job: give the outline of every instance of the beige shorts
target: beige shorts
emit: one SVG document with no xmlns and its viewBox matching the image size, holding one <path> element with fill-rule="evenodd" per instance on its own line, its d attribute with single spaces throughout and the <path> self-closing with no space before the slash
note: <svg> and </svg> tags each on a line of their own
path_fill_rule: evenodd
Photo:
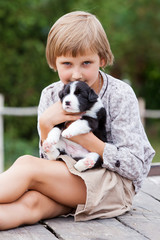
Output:
<svg viewBox="0 0 160 240">
<path fill-rule="evenodd" d="M 74 215 L 75 221 L 85 221 L 97 218 L 109 218 L 118 216 L 123 214 L 131 209 L 133 197 L 134 197 L 135 193 L 132 181 L 122 177 L 116 173 L 108 170 L 104 168 L 91 169 L 87 171 L 83 172 L 79 172 L 74 168 L 75 160 L 65 155 L 60 157 L 66 164 L 69 170 L 72 174 L 80 176 L 84 181 L 86 186 L 87 192 L 87 198 L 85 204 L 79 204 L 76 209 Z"/>
</svg>

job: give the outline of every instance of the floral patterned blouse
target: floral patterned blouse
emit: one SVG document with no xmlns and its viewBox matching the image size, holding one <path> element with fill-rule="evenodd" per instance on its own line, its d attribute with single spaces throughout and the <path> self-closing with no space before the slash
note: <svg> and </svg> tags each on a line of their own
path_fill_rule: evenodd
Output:
<svg viewBox="0 0 160 240">
<path fill-rule="evenodd" d="M 128 179 L 132 180 L 135 188 L 136 193 L 141 188 L 143 180 L 147 175 L 150 169 L 151 162 L 154 156 L 155 152 L 151 146 L 148 140 L 146 135 L 142 124 L 140 118 L 139 107 L 137 99 L 132 89 L 128 84 L 109 75 L 101 71 L 100 72 L 103 78 L 103 85 L 99 94 L 107 113 L 106 123 L 107 139 L 104 150 L 103 155 L 103 167 L 116 172 L 120 175 Z M 47 86 L 42 92 L 38 109 L 38 119 L 43 112 L 47 108 L 54 103 L 59 100 L 58 94 L 64 84 L 60 81 Z M 40 156 L 46 158 L 42 148 L 40 144 Z M 40 137 L 39 120 L 38 122 L 38 131 Z"/>
</svg>

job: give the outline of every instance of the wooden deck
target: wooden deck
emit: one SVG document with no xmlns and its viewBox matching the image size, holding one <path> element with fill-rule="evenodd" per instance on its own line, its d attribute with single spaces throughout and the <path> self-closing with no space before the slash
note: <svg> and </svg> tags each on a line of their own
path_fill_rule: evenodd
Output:
<svg viewBox="0 0 160 240">
<path fill-rule="evenodd" d="M 110 219 L 87 221 L 89 222 L 74 222 L 72 217 L 66 218 L 56 218 L 51 220 L 47 220 L 35 225 L 22 227 L 11 230 L 5 231 L 0 231 L 0 240 L 65 240 L 130 240 L 128 239 L 137 240 L 144 240 L 148 239 L 153 240 L 160 240 L 160 176 L 156 176 L 154 177 L 148 177 L 145 182 L 141 191 L 136 195 L 133 206 L 132 210 L 126 214 L 122 216 Z"/>
</svg>

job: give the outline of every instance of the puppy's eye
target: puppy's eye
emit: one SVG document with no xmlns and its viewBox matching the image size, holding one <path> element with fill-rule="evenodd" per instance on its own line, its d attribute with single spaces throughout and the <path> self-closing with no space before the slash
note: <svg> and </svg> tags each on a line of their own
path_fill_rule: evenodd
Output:
<svg viewBox="0 0 160 240">
<path fill-rule="evenodd" d="M 76 89 L 75 91 L 75 95 L 80 95 L 81 94 L 81 90 L 80 89 Z"/>
<path fill-rule="evenodd" d="M 69 94 L 70 92 L 70 87 L 66 85 L 65 88 L 65 94 Z"/>
</svg>

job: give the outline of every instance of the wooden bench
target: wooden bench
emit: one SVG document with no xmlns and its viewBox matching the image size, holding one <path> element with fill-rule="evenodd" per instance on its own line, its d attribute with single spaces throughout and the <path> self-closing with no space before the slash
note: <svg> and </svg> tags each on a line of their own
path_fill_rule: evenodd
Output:
<svg viewBox="0 0 160 240">
<path fill-rule="evenodd" d="M 142 189 L 135 197 L 132 210 L 124 215 L 115 218 L 99 220 L 94 220 L 86 222 L 74 222 L 73 217 L 63 218 L 62 217 L 43 221 L 37 224 L 30 226 L 26 226 L 6 231 L 0 231 L 0 240 L 59 240 L 110 240 L 130 240 L 128 239 L 137 240 L 144 240 L 148 239 L 153 240 L 160 240 L 160 176 L 156 176 L 154 177 L 148 177 L 145 181 Z"/>
</svg>

